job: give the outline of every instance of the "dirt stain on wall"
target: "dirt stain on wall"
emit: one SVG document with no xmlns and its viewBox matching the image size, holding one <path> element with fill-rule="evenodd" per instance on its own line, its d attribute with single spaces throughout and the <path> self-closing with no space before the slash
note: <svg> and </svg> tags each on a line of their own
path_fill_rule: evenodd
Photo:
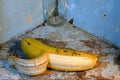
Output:
<svg viewBox="0 0 120 80">
<path fill-rule="evenodd" d="M 31 23 L 32 21 L 32 14 L 28 14 L 25 19 L 26 24 L 27 23 Z"/>
</svg>

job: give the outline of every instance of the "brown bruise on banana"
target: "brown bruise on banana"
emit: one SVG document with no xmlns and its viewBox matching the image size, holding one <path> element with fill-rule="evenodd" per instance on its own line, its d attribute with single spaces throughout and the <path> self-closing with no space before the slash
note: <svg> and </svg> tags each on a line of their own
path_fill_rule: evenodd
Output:
<svg viewBox="0 0 120 80">
<path fill-rule="evenodd" d="M 60 55 L 66 55 L 66 56 L 81 56 L 81 54 L 76 52 L 75 50 L 70 50 L 70 49 L 59 49 L 59 48 L 56 48 L 56 53 L 55 54 L 57 53 L 57 54 L 60 54 Z M 62 51 L 62 52 L 61 51 Z M 61 53 L 60 53 L 61 52 Z"/>
<path fill-rule="evenodd" d="M 31 43 L 26 40 L 23 41 L 25 41 L 27 45 L 31 45 Z"/>
<path fill-rule="evenodd" d="M 76 52 L 76 51 L 73 50 L 72 56 L 81 56 L 81 54 Z"/>
<path fill-rule="evenodd" d="M 82 51 L 78 51 L 71 49 L 66 49 L 56 48 L 56 53 L 50 53 L 52 54 L 56 54 L 70 56 L 83 57 L 96 57 L 98 55 L 96 54 L 90 53 L 88 52 L 86 53 Z M 84 54 L 83 55 L 83 53 L 84 53 Z"/>
</svg>

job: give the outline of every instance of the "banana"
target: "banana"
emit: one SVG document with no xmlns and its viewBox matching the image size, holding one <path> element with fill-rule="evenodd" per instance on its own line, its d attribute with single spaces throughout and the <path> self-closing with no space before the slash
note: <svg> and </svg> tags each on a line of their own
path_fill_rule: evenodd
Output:
<svg viewBox="0 0 120 80">
<path fill-rule="evenodd" d="M 79 71 L 86 70 L 92 68 L 97 65 L 96 60 L 97 62 L 97 58 L 94 56 L 95 57 L 80 56 L 82 57 L 78 56 L 80 57 L 76 56 L 66 56 L 62 55 L 52 54 L 48 53 L 49 55 L 49 59 L 48 68 L 51 68 L 57 70 L 72 71 Z"/>
<path fill-rule="evenodd" d="M 41 54 L 39 57 L 38 57 L 31 59 L 22 59 L 15 56 L 10 56 L 8 57 L 8 61 L 10 65 L 14 65 L 20 73 L 22 73 L 28 75 L 38 75 L 44 73 L 46 71 L 48 62 L 48 54 L 46 53 Z"/>
<path fill-rule="evenodd" d="M 98 55 L 96 54 L 86 52 L 78 51 L 70 49 L 64 49 L 52 47 L 45 44 L 40 41 L 38 41 L 32 38 L 23 38 L 21 42 L 21 47 L 24 53 L 25 54 L 30 58 L 34 58 L 40 55 L 41 52 L 47 53 L 48 55 L 48 68 L 49 68 L 57 70 L 72 71 L 78 71 L 87 70 L 92 68 L 96 66 L 97 64 L 98 59 Z"/>
</svg>

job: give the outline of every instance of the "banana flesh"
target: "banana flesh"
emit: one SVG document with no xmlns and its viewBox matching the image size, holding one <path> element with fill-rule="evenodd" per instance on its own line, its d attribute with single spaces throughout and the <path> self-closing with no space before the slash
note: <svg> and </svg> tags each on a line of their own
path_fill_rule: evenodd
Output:
<svg viewBox="0 0 120 80">
<path fill-rule="evenodd" d="M 48 61 L 49 59 L 48 68 L 51 68 L 56 70 L 71 71 L 80 71 L 90 69 L 96 66 L 97 64 L 97 57 L 85 57 L 71 56 L 67 56 L 55 54 L 52 54 L 48 53 L 49 56 Z"/>
<path fill-rule="evenodd" d="M 15 56 L 9 56 L 8 60 L 9 64 L 14 65 L 16 67 L 19 72 L 27 75 L 38 75 L 44 73 L 46 71 L 48 62 L 48 54 L 46 53 L 41 54 L 39 57 L 38 57 L 31 59 L 22 59 Z"/>
<path fill-rule="evenodd" d="M 38 41 L 32 38 L 23 38 L 21 42 L 21 46 L 23 51 L 29 58 L 33 58 L 40 55 L 40 54 L 38 53 L 43 52 L 48 54 L 48 68 L 51 68 L 57 70 L 72 71 L 78 71 L 87 70 L 92 68 L 96 66 L 97 64 L 98 59 L 98 55 L 96 54 L 86 52 L 78 51 L 70 49 L 64 49 L 52 47 L 45 44 L 40 41 Z"/>
</svg>

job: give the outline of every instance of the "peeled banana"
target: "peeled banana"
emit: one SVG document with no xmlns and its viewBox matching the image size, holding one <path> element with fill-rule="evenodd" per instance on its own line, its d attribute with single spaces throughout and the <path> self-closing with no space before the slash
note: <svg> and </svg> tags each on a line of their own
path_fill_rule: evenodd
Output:
<svg viewBox="0 0 120 80">
<path fill-rule="evenodd" d="M 48 68 L 51 68 L 57 70 L 72 71 L 78 71 L 90 69 L 96 66 L 97 64 L 98 59 L 98 55 L 96 54 L 86 52 L 78 51 L 70 49 L 64 49 L 52 47 L 45 44 L 40 41 L 38 41 L 32 38 L 23 38 L 21 42 L 21 47 L 24 53 L 25 54 L 30 58 L 34 58 L 39 56 L 41 52 L 49 54 L 48 55 Z"/>
<path fill-rule="evenodd" d="M 40 56 L 33 59 L 22 59 L 15 56 L 9 56 L 8 61 L 10 65 L 14 65 L 20 73 L 22 73 L 28 75 L 38 75 L 44 73 L 46 71 L 48 62 L 48 54 L 46 53 L 41 54 Z"/>
</svg>

